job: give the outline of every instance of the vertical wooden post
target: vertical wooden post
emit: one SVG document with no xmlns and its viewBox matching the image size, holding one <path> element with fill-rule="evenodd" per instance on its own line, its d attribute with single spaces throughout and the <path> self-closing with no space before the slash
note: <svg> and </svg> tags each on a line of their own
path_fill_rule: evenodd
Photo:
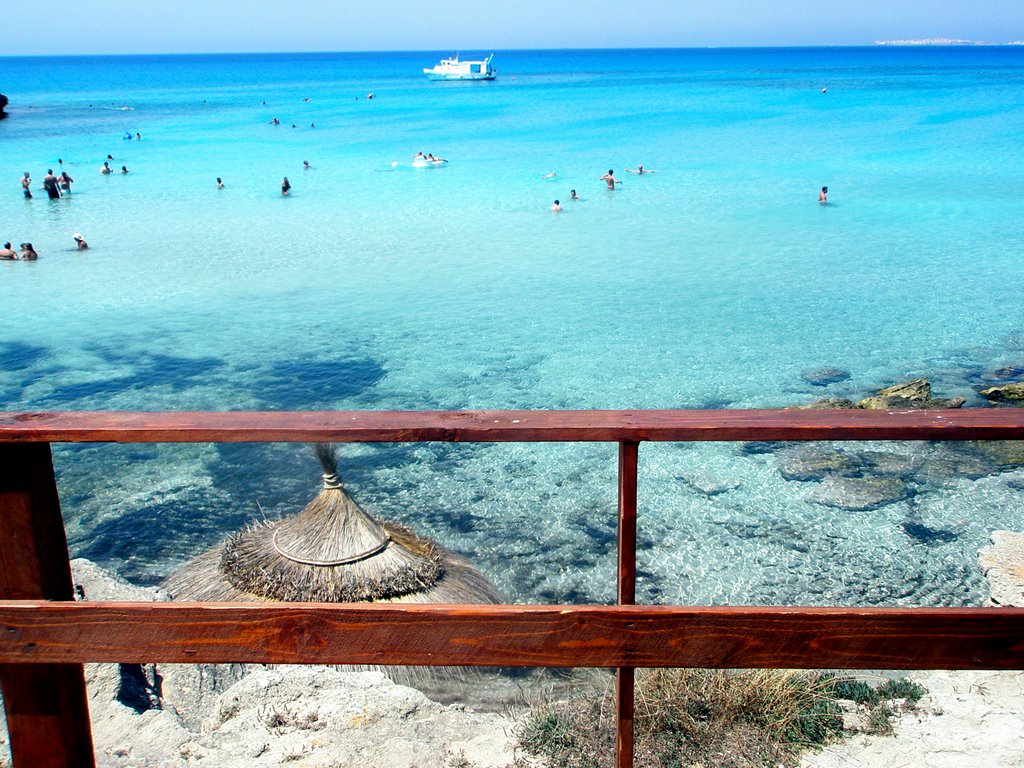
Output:
<svg viewBox="0 0 1024 768">
<path fill-rule="evenodd" d="M 60 509 L 49 443 L 12 443 L 0 445 L 0 599 L 73 600 L 73 589 L 65 531 Z M 87 768 L 95 765 L 83 666 L 79 664 L 21 664 L 0 666 L 0 678 L 14 768 Z"/>
<path fill-rule="evenodd" d="M 619 444 L 618 485 L 618 559 L 617 602 L 621 605 L 635 604 L 636 554 L 637 497 L 638 442 L 624 441 Z M 632 768 L 634 748 L 634 667 L 621 667 L 616 670 L 616 746 L 617 768 Z"/>
</svg>

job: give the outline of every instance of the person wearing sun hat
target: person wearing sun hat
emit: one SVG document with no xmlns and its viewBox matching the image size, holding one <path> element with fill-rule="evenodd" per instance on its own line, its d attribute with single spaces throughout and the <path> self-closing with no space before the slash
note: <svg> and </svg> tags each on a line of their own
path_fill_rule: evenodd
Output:
<svg viewBox="0 0 1024 768">
<path fill-rule="evenodd" d="M 78 250 L 84 250 L 88 248 L 88 245 L 80 233 L 74 233 L 73 238 L 76 242 Z"/>
</svg>

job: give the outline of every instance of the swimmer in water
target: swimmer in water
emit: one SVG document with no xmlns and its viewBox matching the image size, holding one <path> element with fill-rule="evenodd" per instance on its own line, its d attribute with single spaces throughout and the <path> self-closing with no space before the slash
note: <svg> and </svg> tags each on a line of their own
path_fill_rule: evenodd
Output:
<svg viewBox="0 0 1024 768">
<path fill-rule="evenodd" d="M 638 164 L 638 167 L 635 169 L 627 169 L 627 172 L 634 173 L 639 175 L 656 173 L 656 170 L 651 170 L 645 169 L 642 164 Z"/>
<path fill-rule="evenodd" d="M 573 190 L 570 190 L 570 199 L 573 200 L 578 200 L 580 199 L 575 189 L 571 189 Z"/>
<path fill-rule="evenodd" d="M 291 186 L 289 181 L 287 177 L 284 177 L 281 186 L 281 194 L 284 196 L 288 196 L 290 192 Z"/>
<path fill-rule="evenodd" d="M 108 175 L 113 172 L 110 167 L 108 162 L 104 162 L 99 172 L 104 175 Z"/>
<path fill-rule="evenodd" d="M 221 178 L 222 177 L 217 177 L 216 180 L 217 187 L 218 189 L 222 189 L 224 188 L 224 184 Z"/>
<path fill-rule="evenodd" d="M 823 205 L 827 204 L 827 199 L 828 187 L 823 185 L 819 194 L 818 202 Z"/>
<path fill-rule="evenodd" d="M 31 180 L 30 173 L 27 171 L 25 171 L 21 183 L 25 199 L 32 199 L 33 197 L 30 186 L 31 186 Z"/>
<path fill-rule="evenodd" d="M 10 242 L 5 242 L 2 249 L 0 247 L 0 260 L 18 260 L 18 255 L 12 248 Z"/>
<path fill-rule="evenodd" d="M 549 179 L 557 177 L 557 173 L 555 172 L 551 172 L 542 176 L 543 179 Z"/>
<path fill-rule="evenodd" d="M 556 199 L 552 205 L 550 209 L 553 212 L 561 212 L 562 208 L 560 204 L 560 201 Z"/>
<path fill-rule="evenodd" d="M 129 170 L 125 167 L 127 166 L 122 165 L 121 170 L 120 172 L 123 174 L 128 174 L 129 172 Z"/>
<path fill-rule="evenodd" d="M 616 184 L 621 184 L 622 182 L 614 178 L 614 171 L 610 169 L 607 174 L 603 175 L 600 179 L 606 181 L 608 190 L 613 190 Z"/>
<path fill-rule="evenodd" d="M 32 261 L 37 260 L 39 256 L 37 252 L 34 249 L 32 243 L 23 243 L 20 245 L 21 249 L 21 254 L 20 256 L 21 260 Z"/>
<path fill-rule="evenodd" d="M 79 251 L 88 249 L 89 246 L 80 233 L 75 233 L 73 236 L 77 246 L 77 250 Z"/>
<path fill-rule="evenodd" d="M 60 188 L 63 193 L 71 193 L 71 186 L 74 180 L 67 172 L 61 172 L 59 179 L 58 179 Z"/>
<path fill-rule="evenodd" d="M 304 170 L 310 170 L 311 168 L 310 164 L 308 160 L 304 160 L 303 163 Z"/>
</svg>

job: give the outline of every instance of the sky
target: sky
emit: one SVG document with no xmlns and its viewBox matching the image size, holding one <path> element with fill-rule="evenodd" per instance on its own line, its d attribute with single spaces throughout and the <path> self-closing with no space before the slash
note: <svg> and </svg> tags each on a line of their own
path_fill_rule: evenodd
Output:
<svg viewBox="0 0 1024 768">
<path fill-rule="evenodd" d="M 884 39 L 950 38 L 1002 42 L 1024 40 L 1024 0 L 717 0 L 515 0 L 511 2 L 394 0 L 124 0 L 23 2 L 4 0 L 5 55 L 306 51 L 430 50 L 504 50 L 530 48 L 586 48 L 865 45 Z"/>
</svg>

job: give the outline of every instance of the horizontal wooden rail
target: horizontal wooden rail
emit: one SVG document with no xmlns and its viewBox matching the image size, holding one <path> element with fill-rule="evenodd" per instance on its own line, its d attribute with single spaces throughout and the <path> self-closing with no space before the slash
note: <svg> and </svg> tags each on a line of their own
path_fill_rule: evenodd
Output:
<svg viewBox="0 0 1024 768">
<path fill-rule="evenodd" d="M 223 662 L 367 664 L 396 665 L 778 668 L 1020 669 L 1024 660 L 1024 609 L 741 607 L 622 606 L 271 604 L 1 601 L 0 606 L 0 663 L 139 662 Z"/>
<path fill-rule="evenodd" d="M 462 442 L 695 441 L 805 440 L 963 440 L 1024 438 L 1024 409 L 978 409 L 898 411 L 864 410 L 733 410 L 381 412 L 64 412 L 30 413 L 0 412 L 0 442 L 310 442 L 401 442 L 434 441 Z"/>
<path fill-rule="evenodd" d="M 834 410 L 353 412 L 77 412 L 31 413 L 0 412 L 0 599 L 0 672 L 14 768 L 80 768 L 93 765 L 82 664 L 86 662 L 220 662 L 559 667 L 617 667 L 616 710 L 617 766 L 632 767 L 632 674 L 635 667 L 907 669 L 1024 669 L 1024 609 L 612 606 L 112 603 L 71 601 L 67 550 L 48 443 L 68 442 L 619 442 L 619 603 L 633 602 L 638 445 L 646 441 L 975 440 L 1024 439 L 1024 409 L 992 409 L 909 411 Z"/>
</svg>

